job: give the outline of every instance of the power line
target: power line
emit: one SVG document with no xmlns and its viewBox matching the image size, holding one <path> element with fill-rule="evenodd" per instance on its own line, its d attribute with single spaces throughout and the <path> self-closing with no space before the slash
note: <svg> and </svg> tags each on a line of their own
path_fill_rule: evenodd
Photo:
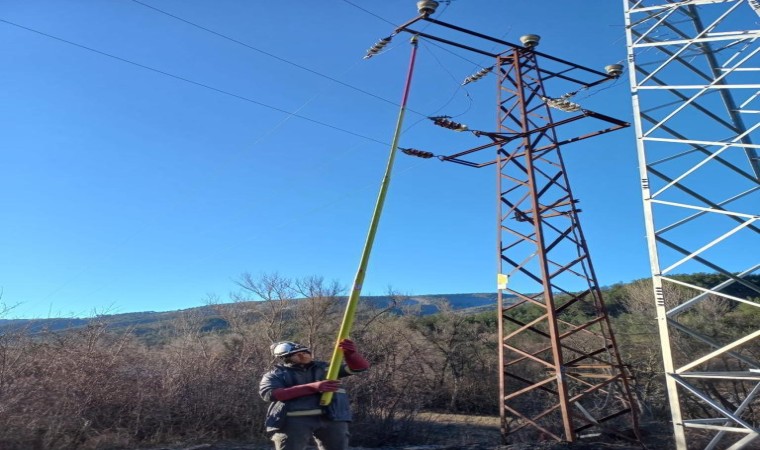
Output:
<svg viewBox="0 0 760 450">
<path fill-rule="evenodd" d="M 441 67 L 441 69 L 447 73 L 452 79 L 455 82 L 456 88 L 446 103 L 433 113 L 428 116 L 433 116 L 440 112 L 454 100 L 459 92 L 463 91 L 469 102 L 468 106 L 465 111 L 451 116 L 452 117 L 457 117 L 466 114 L 471 108 L 474 102 L 467 89 L 462 86 L 459 82 L 434 53 L 424 45 L 427 42 L 422 40 L 423 46 L 421 47 L 427 49 L 429 53 L 433 58 Z"/>
<path fill-rule="evenodd" d="M 117 56 L 37 30 L 6 20 L 0 18 L 0 22 L 2 22 L 49 38 L 123 62 L 169 77 L 200 87 L 263 107 L 295 117 L 329 128 L 374 142 L 385 145 L 389 143 L 364 135 L 295 113 L 237 94 L 183 77 Z"/>
<path fill-rule="evenodd" d="M 395 27 L 399 26 L 398 25 L 362 7 L 352 2 L 347 0 L 342 0 L 346 3 L 357 8 L 358 9 L 363 11 Z"/>
<path fill-rule="evenodd" d="M 397 103 L 332 77 L 289 60 L 266 51 L 203 26 L 138 0 L 130 0 L 133 2 L 187 24 L 239 45 L 300 69 L 321 77 L 361 93 L 395 106 L 399 106 Z M 407 109 L 407 110 L 416 114 L 424 115 L 418 112 Z"/>
<path fill-rule="evenodd" d="M 287 118 L 296 117 L 307 121 L 384 145 L 389 145 L 388 143 L 310 118 L 297 113 L 303 106 L 292 112 L 240 95 L 155 68 L 109 53 L 16 23 L 0 18 L 0 22 L 85 50 L 123 62 L 134 66 L 222 94 L 282 113 L 287 114 Z M 388 100 L 292 62 L 216 32 L 185 20 L 138 1 L 134 0 L 134 2 L 155 10 L 208 32 L 273 58 L 304 70 L 391 104 L 397 104 Z M 86 267 L 48 294 L 45 298 L 49 298 L 55 295 L 77 278 L 87 271 Z M 310 211 L 312 213 L 324 209 L 343 199 L 337 198 L 325 204 L 320 205 Z M 408 110 L 423 117 L 418 122 L 410 126 L 410 128 L 421 122 L 426 120 L 427 116 L 415 111 Z M 124 238 L 125 242 L 131 239 L 141 231 L 136 229 L 132 234 Z M 419 163 L 405 169 L 402 173 L 415 169 Z M 286 223 L 278 225 L 279 229 L 290 224 Z M 96 289 L 91 294 L 105 288 L 101 286 Z"/>
<path fill-rule="evenodd" d="M 394 23 L 387 19 L 348 0 L 342 0 L 346 3 L 370 15 L 398 28 L 398 24 Z M 442 9 L 438 14 L 439 19 L 443 15 L 450 5 L 450 1 L 444 3 L 444 7 Z"/>
<path fill-rule="evenodd" d="M 138 0 L 130 0 L 133 2 L 209 33 L 257 52 L 277 60 L 298 68 L 359 92 L 395 106 L 399 106 L 397 103 L 332 77 L 261 49 L 226 35 L 183 18 L 151 5 Z M 348 0 L 342 0 L 346 3 L 395 27 L 398 25 Z M 434 42 L 429 43 L 471 63 L 477 64 L 465 58 Z M 407 111 L 421 116 L 423 120 L 432 114 L 421 113 L 407 107 Z M 439 16 L 444 14 L 450 3 L 446 3 Z M 452 97 L 446 104 L 451 102 L 459 89 L 457 89 Z M 466 91 L 465 92 L 472 104 L 472 99 Z M 426 24 L 423 28 L 424 29 L 430 24 Z M 438 61 L 441 66 L 443 65 Z"/>
</svg>

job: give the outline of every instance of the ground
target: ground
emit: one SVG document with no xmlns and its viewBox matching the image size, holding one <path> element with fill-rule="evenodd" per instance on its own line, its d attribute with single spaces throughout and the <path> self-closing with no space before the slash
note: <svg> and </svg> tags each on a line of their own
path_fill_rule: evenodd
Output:
<svg viewBox="0 0 760 450">
<path fill-rule="evenodd" d="M 670 450 L 672 440 L 667 430 L 662 430 L 660 424 L 648 424 L 643 427 L 644 446 L 618 442 L 580 442 L 572 444 L 551 442 L 501 445 L 501 437 L 498 417 L 486 416 L 439 414 L 427 413 L 421 417 L 426 424 L 434 423 L 433 439 L 436 443 L 425 445 L 406 445 L 391 447 L 373 448 L 351 447 L 351 450 L 640 450 L 644 449 L 655 450 Z M 272 450 L 273 446 L 269 445 L 236 443 L 219 443 L 213 443 L 174 447 L 160 447 L 140 450 Z M 316 450 L 316 447 L 311 447 L 307 450 Z"/>
</svg>

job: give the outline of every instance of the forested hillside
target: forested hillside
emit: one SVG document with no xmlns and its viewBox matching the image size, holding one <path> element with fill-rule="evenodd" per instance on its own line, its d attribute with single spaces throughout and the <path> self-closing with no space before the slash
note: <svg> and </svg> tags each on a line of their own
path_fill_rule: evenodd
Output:
<svg viewBox="0 0 760 450">
<path fill-rule="evenodd" d="M 130 449 L 166 443 L 194 443 L 227 440 L 255 442 L 264 440 L 263 423 L 266 405 L 257 395 L 257 382 L 273 361 L 268 351 L 271 342 L 286 339 L 297 340 L 311 347 L 317 357 L 328 360 L 345 304 L 339 288 L 314 277 L 296 281 L 266 276 L 241 280 L 242 290 L 232 302 L 173 313 L 171 319 L 155 323 L 151 332 L 140 331 L 140 322 L 125 323 L 122 316 L 100 316 L 69 329 L 23 328 L 19 324 L 0 333 L 0 447 L 5 450 L 48 449 Z M 497 317 L 496 307 L 456 309 L 443 298 L 428 298 L 425 304 L 436 306 L 435 314 L 421 314 L 424 304 L 391 294 L 382 301 L 362 301 L 352 336 L 374 368 L 346 382 L 356 407 L 351 443 L 364 446 L 435 443 L 436 435 L 424 433 L 424 411 L 498 416 Z M 645 423 L 668 421 L 650 281 L 642 280 L 610 287 L 604 290 L 621 352 L 633 376 L 632 383 Z M 739 334 L 760 328 L 760 318 L 747 308 L 711 300 L 679 318 L 711 335 Z M 760 360 L 760 348 L 743 348 L 738 351 Z M 694 352 L 675 341 L 676 354 Z M 267 301 L 250 302 L 253 294 Z M 692 280 L 714 275 L 689 275 Z M 728 400 L 734 393 L 723 392 Z M 760 421 L 760 410 L 753 414 Z M 696 403 L 684 407 L 698 408 Z"/>
<path fill-rule="evenodd" d="M 225 329 L 228 325 L 215 306 L 219 301 L 213 298 L 208 305 L 185 310 L 161 312 L 149 311 L 115 314 L 98 314 L 96 320 L 108 323 L 109 329 L 114 330 L 128 328 L 134 333 L 147 336 L 155 334 L 161 329 L 172 326 L 178 319 L 188 314 L 206 319 L 201 326 L 206 331 Z M 363 304 L 382 309 L 389 308 L 391 313 L 402 314 L 409 313 L 419 315 L 426 315 L 438 312 L 440 303 L 445 303 L 448 308 L 458 310 L 493 307 L 496 303 L 496 293 L 470 293 L 464 294 L 397 295 L 371 296 L 362 297 Z M 68 330 L 87 326 L 94 318 L 72 317 L 59 317 L 57 318 L 11 319 L 0 318 L 0 332 L 22 328 L 29 332 L 55 331 Z M 295 304 L 304 299 L 298 291 L 293 298 L 282 298 Z M 336 296 L 336 303 L 345 303 L 346 296 Z M 253 300 L 242 300 L 238 298 L 235 302 L 238 306 Z"/>
</svg>

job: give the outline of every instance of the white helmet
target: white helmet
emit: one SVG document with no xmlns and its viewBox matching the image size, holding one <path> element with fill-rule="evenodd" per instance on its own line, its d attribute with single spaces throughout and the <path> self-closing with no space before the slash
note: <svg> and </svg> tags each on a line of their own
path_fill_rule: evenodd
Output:
<svg viewBox="0 0 760 450">
<path fill-rule="evenodd" d="M 274 357 L 287 357 L 297 353 L 305 351 L 311 353 L 310 349 L 303 345 L 294 342 L 288 341 L 283 341 L 272 344 L 270 347 L 271 352 Z"/>
</svg>

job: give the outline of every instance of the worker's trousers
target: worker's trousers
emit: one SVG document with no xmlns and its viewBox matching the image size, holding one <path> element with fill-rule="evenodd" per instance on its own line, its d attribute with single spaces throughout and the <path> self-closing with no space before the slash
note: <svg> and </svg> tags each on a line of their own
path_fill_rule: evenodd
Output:
<svg viewBox="0 0 760 450">
<path fill-rule="evenodd" d="M 272 437 L 276 450 L 304 450 L 309 443 L 309 439 L 313 436 L 320 450 L 348 450 L 349 434 L 347 421 L 331 421 L 322 416 L 304 416 L 302 417 L 288 417 L 283 428 L 275 432 Z"/>
</svg>

